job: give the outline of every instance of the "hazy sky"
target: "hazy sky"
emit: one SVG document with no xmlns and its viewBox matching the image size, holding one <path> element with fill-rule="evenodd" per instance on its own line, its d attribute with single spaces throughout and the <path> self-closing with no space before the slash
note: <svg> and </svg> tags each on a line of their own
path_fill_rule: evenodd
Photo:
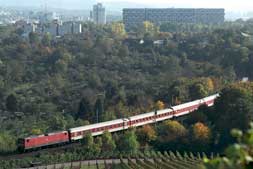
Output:
<svg viewBox="0 0 253 169">
<path fill-rule="evenodd" d="M 75 8 L 84 9 L 90 9 L 94 3 L 99 2 L 104 2 L 106 7 L 115 9 L 120 10 L 123 8 L 132 7 L 173 7 L 177 8 L 178 7 L 184 7 L 209 8 L 217 7 L 220 8 L 224 8 L 228 11 L 236 11 L 240 12 L 247 11 L 253 11 L 253 0 L 0 0 L 0 5 L 19 6 L 41 6 L 46 3 L 51 7 L 62 8 L 77 9 Z"/>
<path fill-rule="evenodd" d="M 250 11 L 248 10 L 253 10 L 253 0 L 98 0 L 96 1 L 109 2 L 121 2 L 119 1 L 126 2 L 143 3 L 149 5 L 151 4 L 155 7 L 200 7 L 198 8 L 205 7 L 211 7 L 209 8 L 216 7 L 225 8 L 228 10 L 234 10 L 236 11 L 241 10 L 239 11 L 245 10 Z"/>
</svg>

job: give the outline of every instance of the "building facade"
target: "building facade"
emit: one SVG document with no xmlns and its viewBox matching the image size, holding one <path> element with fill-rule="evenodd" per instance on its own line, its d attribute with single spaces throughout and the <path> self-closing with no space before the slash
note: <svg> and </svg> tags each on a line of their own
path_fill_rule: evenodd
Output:
<svg viewBox="0 0 253 169">
<path fill-rule="evenodd" d="M 103 3 L 99 3 L 93 6 L 93 11 L 91 12 L 91 16 L 90 16 L 92 19 L 94 23 L 99 24 L 106 24 L 106 14 L 105 7 L 101 4 Z"/>
<path fill-rule="evenodd" d="M 214 24 L 219 24 L 224 22 L 225 14 L 225 10 L 220 8 L 215 9 L 193 8 L 130 8 L 126 9 L 123 9 L 123 21 L 126 27 L 126 28 L 130 28 L 139 24 L 143 23 L 144 21 L 148 21 L 152 22 L 156 24 L 160 24 L 168 22 L 173 23 L 193 23 Z"/>
<path fill-rule="evenodd" d="M 23 32 L 23 37 L 28 37 L 31 32 L 33 32 L 38 33 L 38 34 L 43 36 L 43 35 L 48 33 L 49 34 L 54 38 L 57 37 L 65 36 L 66 35 L 81 34 L 82 32 L 82 23 L 80 22 L 70 22 L 72 21 L 67 22 L 63 22 L 56 20 L 55 21 L 45 24 L 39 23 L 41 24 L 29 23 L 25 23 L 22 27 L 22 25 L 16 28 L 20 28 L 23 29 L 24 33 Z"/>
</svg>

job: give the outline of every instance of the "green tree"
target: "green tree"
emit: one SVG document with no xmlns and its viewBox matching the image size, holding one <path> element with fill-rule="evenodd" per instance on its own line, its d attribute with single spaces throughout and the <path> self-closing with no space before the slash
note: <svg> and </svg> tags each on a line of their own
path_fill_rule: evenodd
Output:
<svg viewBox="0 0 253 169">
<path fill-rule="evenodd" d="M 87 133 L 86 133 L 81 142 L 84 147 L 85 150 L 89 152 L 92 152 L 93 151 L 94 143 L 94 139 L 91 133 L 89 132 Z"/>
<path fill-rule="evenodd" d="M 195 84 L 190 87 L 190 92 L 189 90 L 192 100 L 194 100 L 206 97 L 208 94 L 208 92 L 203 85 L 204 84 L 198 83 Z"/>
<path fill-rule="evenodd" d="M 112 140 L 112 136 L 110 132 L 106 131 L 105 131 L 102 136 L 102 151 L 105 152 L 113 152 L 115 150 L 116 146 L 116 145 L 113 139 Z"/>
<path fill-rule="evenodd" d="M 93 137 L 91 133 L 92 132 L 88 132 L 88 134 L 87 132 L 81 142 L 83 146 L 84 150 L 85 153 L 89 155 L 91 156 L 89 157 L 98 156 L 100 154 L 101 150 L 101 142 L 98 138 L 96 141 L 96 144 Z"/>
<path fill-rule="evenodd" d="M 210 116 L 215 125 L 216 129 L 218 135 L 220 135 L 220 144 L 224 146 L 233 141 L 233 140 L 229 134 L 229 131 L 234 128 L 238 128 L 244 130 L 247 128 L 247 124 L 253 119 L 253 111 L 252 92 L 252 88 L 248 89 L 241 84 L 235 84 L 222 90 L 220 97 L 216 100 L 214 108 L 214 113 Z M 229 125 L 223 122 L 229 122 Z M 247 87 L 250 87 L 250 83 L 249 86 Z"/>
<path fill-rule="evenodd" d="M 48 33 L 46 33 L 43 37 L 41 41 L 44 46 L 51 46 L 51 42 L 52 38 L 50 34 Z"/>
<path fill-rule="evenodd" d="M 16 96 L 13 94 L 9 95 L 6 99 L 6 106 L 7 110 L 12 111 L 13 112 L 18 110 L 18 102 Z"/>
<path fill-rule="evenodd" d="M 39 37 L 37 33 L 32 32 L 30 33 L 29 34 L 29 40 L 31 44 L 35 45 L 39 43 Z"/>
<path fill-rule="evenodd" d="M 250 129 L 243 133 L 242 131 L 237 129 L 233 129 L 231 132 L 232 136 L 236 138 L 238 142 L 228 147 L 225 152 L 225 156 L 223 157 L 219 157 L 211 160 L 207 159 L 204 160 L 205 163 L 203 168 L 208 169 L 251 169 L 253 165 L 253 123 L 250 124 Z"/>
<path fill-rule="evenodd" d="M 104 101 L 100 98 L 98 98 L 95 104 L 94 108 L 94 112 L 95 112 L 97 117 L 96 122 L 100 122 L 102 119 L 101 118 L 104 114 Z"/>
<path fill-rule="evenodd" d="M 92 109 L 90 103 L 86 98 L 82 98 L 79 104 L 79 110 L 78 108 L 77 118 L 79 118 L 85 120 L 91 121 L 92 119 L 93 118 L 91 112 L 92 114 Z"/>
<path fill-rule="evenodd" d="M 6 133 L 0 133 L 0 153 L 6 153 L 13 152 L 15 151 L 17 147 L 16 146 L 16 142 L 15 138 L 13 138 L 10 134 Z"/>
<path fill-rule="evenodd" d="M 123 138 L 119 139 L 122 141 L 119 144 L 119 150 L 123 152 L 136 154 L 138 151 L 139 147 L 139 143 L 137 139 L 137 137 L 134 130 L 130 130 L 126 131 L 121 137 Z"/>
</svg>

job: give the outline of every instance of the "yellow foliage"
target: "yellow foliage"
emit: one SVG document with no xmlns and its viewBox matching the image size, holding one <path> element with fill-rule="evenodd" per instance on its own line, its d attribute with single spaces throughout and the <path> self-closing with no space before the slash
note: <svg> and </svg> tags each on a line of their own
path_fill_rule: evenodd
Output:
<svg viewBox="0 0 253 169">
<path fill-rule="evenodd" d="M 160 133 L 161 132 L 159 140 L 162 142 L 165 142 L 172 141 L 185 136 L 187 135 L 187 131 L 185 127 L 177 121 L 173 121 L 169 120 L 164 122 L 163 123 Z"/>
<path fill-rule="evenodd" d="M 205 83 L 207 83 L 207 87 L 208 91 L 213 91 L 214 89 L 214 83 L 212 79 L 211 78 L 207 78 L 207 82 Z"/>
<path fill-rule="evenodd" d="M 208 141 L 210 140 L 211 132 L 209 128 L 202 123 L 199 122 L 193 125 L 193 138 L 200 141 Z"/>
<path fill-rule="evenodd" d="M 167 121 L 164 122 L 164 123 L 168 131 L 169 130 L 170 132 L 177 133 L 180 135 L 182 135 L 180 134 L 184 135 L 186 130 L 184 126 L 177 121 L 173 121 L 169 120 Z"/>
<path fill-rule="evenodd" d="M 112 33 L 113 33 L 118 36 L 122 38 L 124 38 L 126 35 L 125 27 L 123 23 L 114 23 L 111 25 L 111 29 Z"/>
<path fill-rule="evenodd" d="M 161 110 L 165 108 L 165 104 L 161 101 L 159 101 L 161 100 L 157 101 L 155 106 L 156 110 Z"/>
<path fill-rule="evenodd" d="M 141 131 L 145 137 L 147 141 L 151 141 L 155 140 L 157 136 L 155 130 L 149 125 L 145 125 L 142 129 Z"/>
<path fill-rule="evenodd" d="M 31 132 L 32 135 L 38 135 L 42 134 L 42 131 L 39 129 L 32 129 Z"/>
<path fill-rule="evenodd" d="M 151 33 L 149 34 L 153 35 L 159 32 L 158 27 L 153 24 L 153 23 L 148 21 L 144 21 L 143 24 L 143 28 L 141 29 L 144 29 L 140 31 L 143 31 L 140 33 Z"/>
</svg>

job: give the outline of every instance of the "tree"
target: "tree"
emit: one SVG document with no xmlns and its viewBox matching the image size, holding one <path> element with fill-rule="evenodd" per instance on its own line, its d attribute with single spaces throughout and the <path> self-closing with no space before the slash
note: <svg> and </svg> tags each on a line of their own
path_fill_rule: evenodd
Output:
<svg viewBox="0 0 253 169">
<path fill-rule="evenodd" d="M 137 137 L 134 130 L 130 130 L 126 131 L 121 137 L 123 138 L 119 139 L 122 141 L 119 144 L 119 150 L 123 152 L 135 154 L 138 152 L 139 146 L 139 142 L 137 141 Z"/>
<path fill-rule="evenodd" d="M 48 33 L 47 33 L 43 36 L 42 40 L 41 40 L 43 45 L 46 46 L 51 46 L 51 42 L 52 38 L 50 34 Z"/>
<path fill-rule="evenodd" d="M 211 136 L 211 132 L 209 128 L 202 123 L 198 122 L 199 123 L 195 123 L 192 127 L 192 136 L 193 140 L 197 141 L 198 142 L 204 144 L 202 145 L 207 145 L 210 141 Z"/>
<path fill-rule="evenodd" d="M 206 83 L 208 91 L 213 92 L 214 88 L 214 83 L 212 79 L 211 78 L 207 78 Z"/>
<path fill-rule="evenodd" d="M 13 138 L 10 134 L 6 133 L 0 133 L 0 153 L 7 153 L 14 152 L 16 149 L 16 144 L 15 140 L 16 142 L 15 138 Z"/>
<path fill-rule="evenodd" d="M 149 125 L 146 125 L 141 128 L 142 129 L 137 130 L 137 133 L 138 139 L 142 146 L 146 146 L 153 141 L 155 141 L 157 137 L 156 130 L 155 132 L 154 128 Z"/>
<path fill-rule="evenodd" d="M 190 90 L 190 94 L 193 101 L 194 100 L 206 97 L 208 94 L 208 92 L 203 85 L 204 84 L 199 83 L 195 83 L 197 84 L 192 85 L 189 90 Z"/>
<path fill-rule="evenodd" d="M 89 132 L 87 133 L 86 133 L 81 142 L 84 147 L 86 151 L 91 152 L 93 149 L 94 143 L 94 139 L 91 133 Z"/>
<path fill-rule="evenodd" d="M 188 132 L 185 127 L 181 124 L 179 122 L 175 121 L 167 120 L 169 121 L 164 121 L 162 124 L 157 126 L 157 139 L 155 143 L 153 144 L 155 148 L 156 149 L 160 151 L 184 151 L 190 148 L 188 144 L 189 143 Z"/>
<path fill-rule="evenodd" d="M 101 118 L 104 114 L 104 100 L 103 102 L 101 98 L 98 98 L 95 104 L 94 108 L 94 112 L 96 112 L 96 116 L 97 116 L 96 122 L 100 122 L 102 119 Z"/>
<path fill-rule="evenodd" d="M 12 94 L 8 96 L 6 100 L 6 106 L 7 110 L 12 111 L 13 112 L 18 110 L 18 102 L 16 96 L 13 94 Z"/>
<path fill-rule="evenodd" d="M 156 102 L 155 109 L 157 110 L 161 110 L 165 108 L 165 104 L 161 101 L 160 100 Z"/>
<path fill-rule="evenodd" d="M 39 135 L 43 133 L 41 130 L 42 129 L 32 129 L 31 132 L 32 135 Z"/>
<path fill-rule="evenodd" d="M 105 131 L 102 136 L 102 151 L 105 152 L 113 152 L 115 150 L 116 146 L 116 145 L 113 139 L 112 140 L 112 136 L 110 132 L 106 131 Z"/>
<path fill-rule="evenodd" d="M 253 119 L 253 112 L 252 89 L 252 85 L 250 90 L 246 88 L 248 87 L 243 85 L 245 84 L 234 84 L 222 90 L 219 97 L 217 99 L 214 106 L 214 112 L 211 117 L 212 120 L 215 125 L 215 130 L 217 131 L 217 135 L 220 135 L 220 144 L 221 146 L 225 146 L 229 143 L 233 142 L 235 140 L 229 135 L 229 131 L 233 129 L 234 128 L 238 128 L 242 130 L 244 130 L 247 128 L 247 124 Z M 248 85 L 249 89 L 251 84 Z M 229 123 L 224 123 L 224 122 L 228 122 Z"/>
<path fill-rule="evenodd" d="M 229 146 L 225 151 L 225 156 L 223 157 L 218 157 L 214 159 L 211 160 L 207 159 L 204 160 L 205 163 L 203 167 L 205 169 L 251 169 L 253 165 L 253 146 L 252 148 L 253 142 L 253 123 L 250 124 L 250 129 L 243 133 L 241 130 L 235 129 L 231 130 L 231 135 L 237 139 L 237 143 L 233 143 L 235 144 Z"/>
<path fill-rule="evenodd" d="M 39 42 L 39 37 L 37 33 L 31 32 L 29 34 L 29 39 L 31 44 L 34 45 L 38 44 Z"/>
<path fill-rule="evenodd" d="M 159 127 L 158 128 L 158 138 L 159 142 L 163 143 L 177 140 L 187 135 L 187 131 L 183 125 L 176 121 L 173 121 L 170 120 L 163 122 L 161 126 Z"/>
<path fill-rule="evenodd" d="M 86 120 L 91 121 L 93 117 L 92 115 L 92 111 L 90 103 L 86 98 L 82 98 L 79 104 L 79 110 L 78 108 L 77 118 L 80 118 Z"/>
<path fill-rule="evenodd" d="M 152 35 L 155 33 L 156 33 L 157 29 L 156 26 L 152 23 L 148 21 L 144 21 L 143 23 L 143 27 L 144 33 L 148 33 Z"/>
<path fill-rule="evenodd" d="M 121 38 L 127 37 L 126 36 L 127 34 L 126 33 L 124 24 L 119 22 L 114 22 L 116 23 L 112 23 L 111 26 L 111 30 L 114 36 Z"/>
</svg>

